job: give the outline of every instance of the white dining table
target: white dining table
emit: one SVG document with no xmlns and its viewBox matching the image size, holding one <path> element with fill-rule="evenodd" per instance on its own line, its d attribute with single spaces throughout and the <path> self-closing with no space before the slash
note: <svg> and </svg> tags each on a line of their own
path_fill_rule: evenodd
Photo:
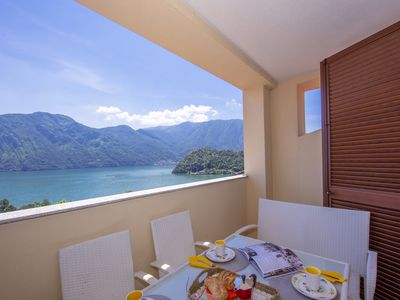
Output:
<svg viewBox="0 0 400 300">
<path fill-rule="evenodd" d="M 187 263 L 178 268 L 173 272 L 161 278 L 158 282 L 147 287 L 143 290 L 144 296 L 157 295 L 162 295 L 174 300 L 182 300 L 187 299 L 187 289 L 202 269 L 192 267 Z M 294 273 L 273 278 L 263 279 L 261 275 L 251 263 L 246 268 L 236 273 L 241 274 L 249 275 L 253 273 L 257 275 L 258 281 L 278 289 L 282 300 L 300 300 L 309 299 L 295 290 L 291 283 L 291 278 Z M 350 267 L 348 263 L 335 260 L 297 250 L 291 248 L 302 261 L 305 266 L 315 266 L 322 269 L 339 272 L 346 278 L 349 278 Z M 234 234 L 225 239 L 227 247 L 240 248 L 264 242 L 263 241 L 240 235 Z M 342 284 L 337 283 L 335 284 L 338 294 L 335 300 L 347 300 L 348 283 L 347 281 Z"/>
</svg>

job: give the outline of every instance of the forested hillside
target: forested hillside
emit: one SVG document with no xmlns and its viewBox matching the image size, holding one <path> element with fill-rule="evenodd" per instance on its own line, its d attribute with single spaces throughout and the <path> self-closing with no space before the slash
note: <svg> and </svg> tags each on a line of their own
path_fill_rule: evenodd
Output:
<svg viewBox="0 0 400 300">
<path fill-rule="evenodd" d="M 208 148 L 204 148 L 202 149 L 197 149 L 192 151 L 183 158 L 171 172 L 175 174 L 228 174 L 233 175 L 243 173 L 244 167 L 244 160 L 243 151 L 221 150 L 220 151 Z"/>
<path fill-rule="evenodd" d="M 98 129 L 88 127 L 77 122 L 67 116 L 40 112 L 31 114 L 14 114 L 0 115 L 0 171 L 41 170 L 98 167 L 127 166 L 138 166 L 159 164 L 177 161 L 194 148 L 205 147 L 212 147 L 218 149 L 242 149 L 243 145 L 242 120 L 220 120 L 201 123 L 192 123 L 188 122 L 170 127 L 160 127 L 136 130 L 128 126 L 121 126 Z"/>
</svg>

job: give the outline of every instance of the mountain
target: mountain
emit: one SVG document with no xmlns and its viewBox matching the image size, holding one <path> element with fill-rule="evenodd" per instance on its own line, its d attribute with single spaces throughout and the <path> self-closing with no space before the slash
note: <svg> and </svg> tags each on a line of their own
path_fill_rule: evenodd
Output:
<svg viewBox="0 0 400 300">
<path fill-rule="evenodd" d="M 179 159 L 191 149 L 198 147 L 212 146 L 219 149 L 236 149 L 242 145 L 242 125 L 240 120 L 214 121 L 199 123 L 193 123 L 189 122 L 174 126 L 135 130 L 128 126 L 120 126 L 97 129 L 80 124 L 67 116 L 39 112 L 31 114 L 12 114 L 0 115 L 0 171 L 38 170 L 118 166 L 152 165 L 165 161 L 175 161 Z"/>
<path fill-rule="evenodd" d="M 141 133 L 155 139 L 162 141 L 180 157 L 183 156 L 193 149 L 206 147 L 221 150 L 243 150 L 243 125 L 242 120 L 213 120 L 208 122 L 196 123 L 186 122 L 178 125 L 165 127 L 157 127 L 137 130 Z"/>
<path fill-rule="evenodd" d="M 14 114 L 0 116 L 0 170 L 32 170 L 114 166 L 141 165 L 151 164 L 159 158 L 154 154 L 154 150 L 167 159 L 175 159 L 175 155 L 156 143 L 148 144 L 152 151 L 147 152 L 140 147 L 135 148 L 132 141 L 124 139 L 124 134 L 120 133 L 130 130 L 130 127 L 109 129 L 96 129 L 85 126 L 76 122 L 67 116 L 44 113 L 35 113 L 30 115 Z M 130 135 L 139 144 L 146 143 L 147 139 L 141 135 L 137 135 L 133 129 Z"/>
<path fill-rule="evenodd" d="M 188 153 L 176 166 L 171 173 L 178 174 L 227 174 L 234 175 L 243 173 L 244 169 L 244 155 L 243 151 L 223 150 L 218 150 L 207 148 L 200 149 L 196 149 Z"/>
</svg>

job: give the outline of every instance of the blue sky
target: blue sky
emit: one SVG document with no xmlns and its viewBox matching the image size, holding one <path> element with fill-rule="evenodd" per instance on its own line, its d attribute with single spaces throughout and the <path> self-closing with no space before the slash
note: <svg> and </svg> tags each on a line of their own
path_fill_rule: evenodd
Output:
<svg viewBox="0 0 400 300">
<path fill-rule="evenodd" d="M 308 133 L 321 129 L 321 91 L 318 87 L 318 89 L 309 90 L 305 92 L 304 97 L 305 119 L 305 132 Z"/>
<path fill-rule="evenodd" d="M 72 0 L 43 0 L 39 1 L 25 0 L 0 0 L 0 114 L 11 113 L 29 113 L 40 111 L 65 114 L 84 124 L 94 127 L 102 127 L 124 124 L 139 128 L 161 125 L 172 125 L 185 121 L 206 121 L 212 119 L 225 119 L 242 118 L 242 94 L 240 90 L 122 27 L 85 8 Z"/>
</svg>

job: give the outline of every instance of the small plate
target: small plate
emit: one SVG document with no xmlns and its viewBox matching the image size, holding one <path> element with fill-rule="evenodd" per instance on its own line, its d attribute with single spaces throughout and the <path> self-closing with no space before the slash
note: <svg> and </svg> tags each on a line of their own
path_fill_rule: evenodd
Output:
<svg viewBox="0 0 400 300">
<path fill-rule="evenodd" d="M 225 248 L 225 252 L 224 257 L 221 257 L 217 255 L 215 249 L 211 249 L 209 250 L 205 253 L 207 258 L 212 261 L 214 262 L 221 263 L 228 262 L 234 259 L 236 254 L 234 250 L 230 248 L 226 247 Z"/>
<path fill-rule="evenodd" d="M 159 295 L 151 295 L 147 296 L 145 296 L 144 295 L 143 300 L 171 300 L 171 299 L 165 296 Z"/>
<path fill-rule="evenodd" d="M 306 274 L 302 273 L 298 273 L 293 275 L 291 279 L 292 284 L 295 289 L 304 295 L 312 299 L 322 300 L 326 300 L 333 299 L 338 295 L 336 289 L 332 283 L 321 277 L 320 282 L 320 289 L 317 291 L 313 291 L 308 288 L 306 284 Z"/>
</svg>

